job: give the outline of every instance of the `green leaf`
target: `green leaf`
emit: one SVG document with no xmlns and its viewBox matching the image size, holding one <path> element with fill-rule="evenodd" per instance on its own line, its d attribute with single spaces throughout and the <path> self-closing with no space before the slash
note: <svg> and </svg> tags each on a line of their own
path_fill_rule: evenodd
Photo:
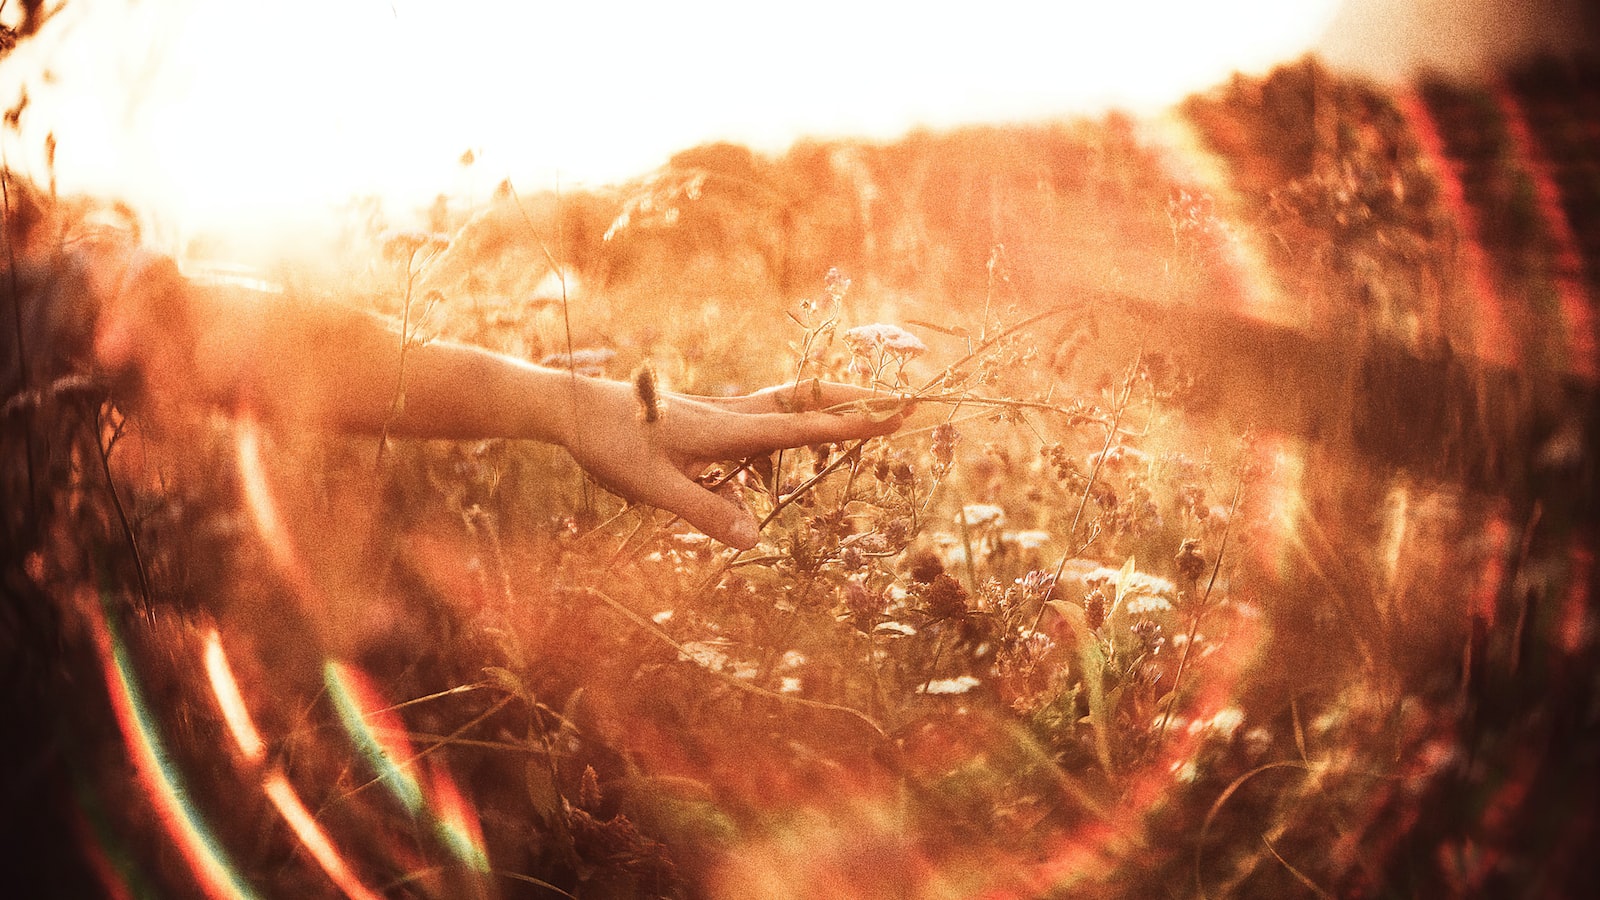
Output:
<svg viewBox="0 0 1600 900">
<path fill-rule="evenodd" d="M 1091 724 L 1095 733 L 1097 755 L 1102 766 L 1109 775 L 1112 767 L 1110 747 L 1111 708 L 1107 701 L 1103 674 L 1106 660 L 1098 642 L 1092 638 L 1079 642 L 1080 659 L 1084 670 L 1084 682 L 1087 688 Z"/>
<path fill-rule="evenodd" d="M 525 780 L 529 799 L 538 815 L 548 824 L 554 825 L 559 821 L 564 821 L 564 810 L 561 796 L 549 760 L 541 753 L 530 756 L 525 767 Z"/>
<path fill-rule="evenodd" d="M 1132 577 L 1136 571 L 1135 558 L 1130 555 L 1119 573 L 1114 601 L 1107 615 L 1108 620 L 1122 605 L 1132 583 Z"/>
<path fill-rule="evenodd" d="M 1110 735 L 1112 704 L 1108 704 L 1104 686 L 1104 672 L 1106 657 L 1099 643 L 1087 626 L 1085 611 L 1078 605 L 1060 600 L 1052 600 L 1047 605 L 1065 620 L 1072 635 L 1082 672 L 1082 682 L 1087 690 L 1090 713 L 1088 718 L 1095 733 L 1096 751 L 1100 762 L 1109 774 L 1111 768 Z"/>
<path fill-rule="evenodd" d="M 1067 624 L 1072 633 L 1075 642 L 1081 640 L 1081 636 L 1088 634 L 1088 630 L 1085 611 L 1081 606 L 1061 600 L 1051 600 L 1046 605 L 1060 616 Z"/>
</svg>

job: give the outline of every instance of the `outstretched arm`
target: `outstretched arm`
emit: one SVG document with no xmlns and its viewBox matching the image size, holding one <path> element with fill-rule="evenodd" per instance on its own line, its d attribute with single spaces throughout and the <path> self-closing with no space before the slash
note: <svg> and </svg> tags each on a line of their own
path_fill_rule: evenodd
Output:
<svg viewBox="0 0 1600 900">
<path fill-rule="evenodd" d="M 297 426 L 444 439 L 522 438 L 560 444 L 598 481 L 620 495 L 676 513 L 717 540 L 744 549 L 758 542 L 756 519 L 738 503 L 707 490 L 693 479 L 710 463 L 790 447 L 882 435 L 899 427 L 903 415 L 834 414 L 820 410 L 871 396 L 861 389 L 835 384 L 778 387 L 740 398 L 714 399 L 665 394 L 655 421 L 646 421 L 632 384 L 573 375 L 472 346 L 440 341 L 407 347 L 402 373 L 399 333 L 384 319 L 347 308 L 186 284 L 166 262 L 154 261 L 145 276 L 125 283 L 110 316 L 109 332 L 123 334 L 122 352 L 133 355 L 152 392 L 226 405 Z M 149 310 L 182 308 L 191 325 L 175 330 L 150 316 Z"/>
</svg>

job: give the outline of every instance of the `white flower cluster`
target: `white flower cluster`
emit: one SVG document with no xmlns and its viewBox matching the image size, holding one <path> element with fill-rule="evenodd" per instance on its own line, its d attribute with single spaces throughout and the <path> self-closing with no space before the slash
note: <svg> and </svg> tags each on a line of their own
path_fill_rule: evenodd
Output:
<svg viewBox="0 0 1600 900">
<path fill-rule="evenodd" d="M 927 346 L 913 334 L 898 326 L 890 324 L 880 323 L 855 327 L 844 332 L 844 337 L 854 353 L 863 354 L 878 350 L 908 358 L 926 352 Z"/>
<path fill-rule="evenodd" d="M 918 692 L 933 695 L 946 695 L 966 693 L 981 684 L 979 679 L 970 675 L 961 675 L 951 678 L 945 678 L 933 679 L 918 688 Z"/>
<path fill-rule="evenodd" d="M 1176 589 L 1172 582 L 1166 579 L 1136 571 L 1130 574 L 1128 585 L 1124 586 L 1123 592 L 1126 597 L 1145 597 L 1169 599 L 1176 596 Z M 1118 585 L 1121 575 L 1120 571 L 1105 567 L 1101 567 L 1082 576 L 1085 583 L 1091 586 Z"/>
<path fill-rule="evenodd" d="M 976 527 L 993 525 L 997 526 L 1004 522 L 1004 509 L 996 504 L 965 504 L 956 518 L 958 524 L 963 523 L 969 527 Z"/>
</svg>

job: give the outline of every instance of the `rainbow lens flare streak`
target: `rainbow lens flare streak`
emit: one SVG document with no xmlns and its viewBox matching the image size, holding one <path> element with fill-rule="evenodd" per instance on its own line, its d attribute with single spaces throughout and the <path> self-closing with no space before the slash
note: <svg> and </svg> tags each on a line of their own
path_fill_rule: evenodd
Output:
<svg viewBox="0 0 1600 900">
<path fill-rule="evenodd" d="M 281 769 L 274 768 L 263 774 L 262 785 L 265 793 L 302 844 L 329 877 L 352 900 L 374 900 L 379 896 L 364 885 L 351 871 L 327 834 L 315 820 Z M 259 766 L 266 761 L 265 744 L 255 726 L 221 644 L 220 635 L 213 629 L 206 638 L 205 663 L 211 687 L 241 753 L 250 764 Z"/>
<path fill-rule="evenodd" d="M 203 814 L 195 808 L 164 745 L 133 671 L 113 618 L 111 598 L 100 593 L 100 615 L 90 617 L 113 711 L 140 780 L 165 830 L 194 874 L 206 896 L 220 900 L 247 900 L 258 896 L 232 863 L 205 822 Z"/>
<path fill-rule="evenodd" d="M 324 682 L 341 722 L 355 747 L 392 795 L 411 815 L 422 817 L 440 841 L 462 864 L 479 873 L 491 871 L 480 830 L 451 779 L 438 766 L 430 766 L 432 791 L 426 796 L 418 779 L 408 769 L 419 759 L 404 738 L 404 724 L 382 703 L 375 688 L 356 669 L 331 660 L 324 667 Z M 380 735 L 394 736 L 387 743 Z"/>
</svg>

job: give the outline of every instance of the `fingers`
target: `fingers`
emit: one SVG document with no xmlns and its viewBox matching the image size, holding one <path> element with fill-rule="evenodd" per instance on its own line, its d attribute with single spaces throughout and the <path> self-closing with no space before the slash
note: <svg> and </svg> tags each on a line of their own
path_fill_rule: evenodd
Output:
<svg viewBox="0 0 1600 900">
<path fill-rule="evenodd" d="M 859 414 L 837 415 L 824 412 L 739 414 L 718 422 L 716 427 L 701 430 L 696 436 L 693 459 L 725 459 L 813 444 L 864 439 L 892 433 L 903 424 L 907 411 L 902 410 L 880 417 Z"/>
<path fill-rule="evenodd" d="M 670 466 L 664 465 L 654 470 L 654 480 L 649 488 L 635 493 L 638 499 L 674 513 L 713 539 L 741 550 L 752 549 L 759 541 L 759 525 L 753 514 L 736 502 L 711 492 Z"/>
<path fill-rule="evenodd" d="M 749 413 L 783 413 L 817 411 L 864 401 L 874 405 L 890 406 L 901 399 L 881 391 L 874 391 L 861 387 L 811 378 L 794 383 L 770 387 L 749 395 L 719 401 L 719 405 Z"/>
</svg>

